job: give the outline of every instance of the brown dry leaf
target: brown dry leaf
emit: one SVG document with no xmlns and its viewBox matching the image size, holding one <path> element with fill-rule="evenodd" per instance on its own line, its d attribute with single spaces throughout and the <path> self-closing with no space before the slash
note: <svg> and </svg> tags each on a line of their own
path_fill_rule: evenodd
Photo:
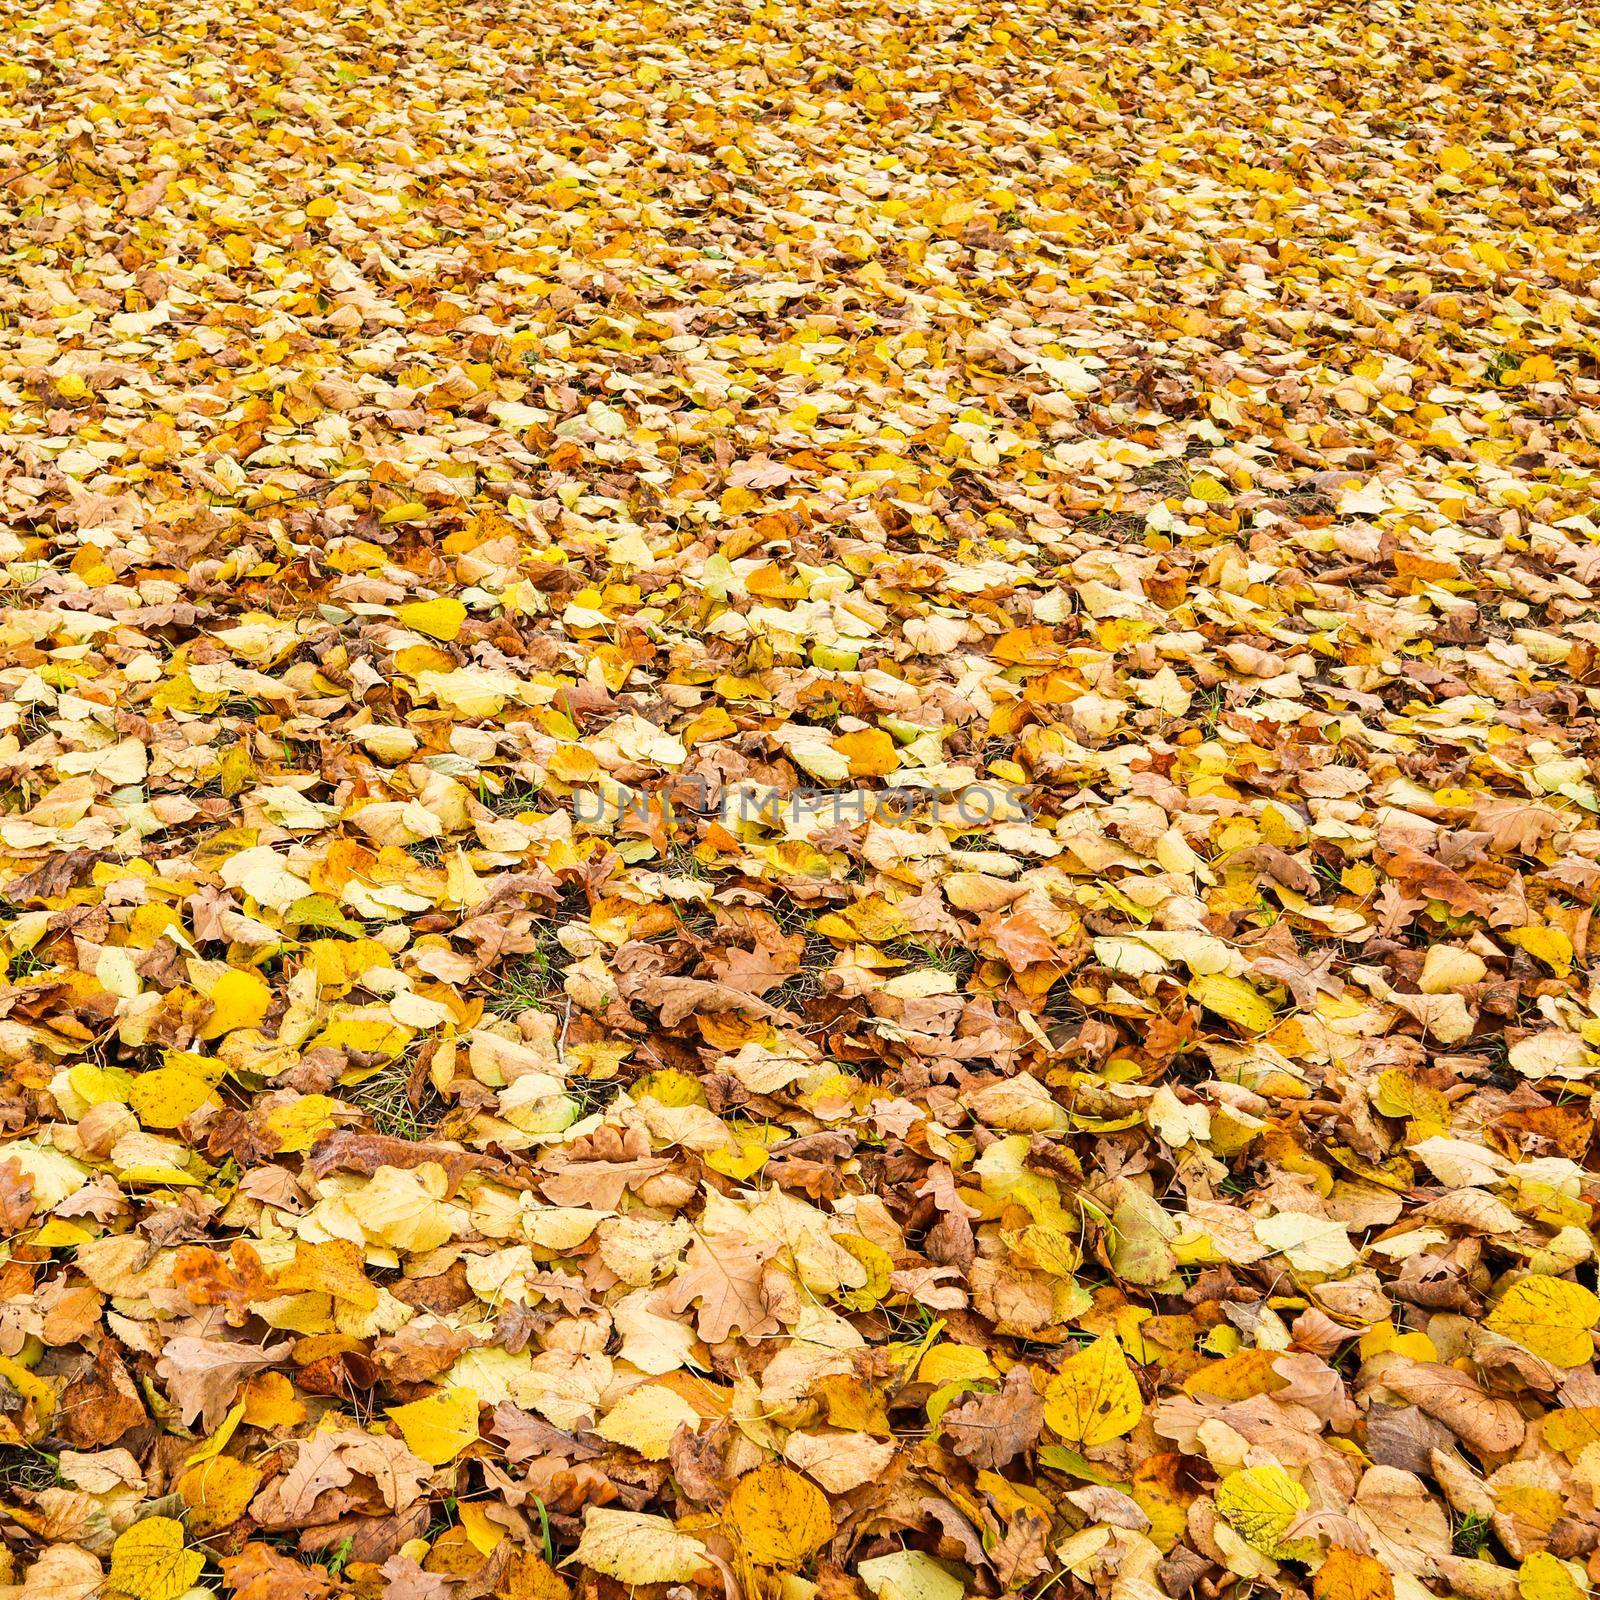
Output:
<svg viewBox="0 0 1600 1600">
<path fill-rule="evenodd" d="M 1487 1456 L 1507 1455 L 1519 1446 L 1526 1430 L 1525 1420 L 1512 1401 L 1490 1397 L 1469 1373 L 1434 1363 L 1418 1363 L 1398 1356 L 1374 1365 L 1371 1378 L 1448 1426 L 1476 1453 Z"/>
<path fill-rule="evenodd" d="M 237 1600 L 322 1600 L 333 1591 L 334 1584 L 325 1569 L 286 1556 L 269 1545 L 251 1541 L 237 1554 L 224 1557 L 221 1563 L 224 1579 Z"/>
<path fill-rule="evenodd" d="M 157 1375 L 164 1381 L 186 1427 L 198 1423 L 208 1433 L 218 1428 L 246 1378 L 285 1360 L 293 1346 L 288 1340 L 260 1348 L 223 1341 L 186 1336 L 169 1341 L 156 1365 Z"/>
<path fill-rule="evenodd" d="M 997 1393 L 968 1399 L 946 1411 L 941 1422 L 942 1432 L 950 1438 L 952 1449 L 981 1470 L 997 1470 L 1036 1444 L 1044 1424 L 1044 1403 L 1035 1390 L 1028 1367 L 1019 1364 L 1009 1372 Z"/>
<path fill-rule="evenodd" d="M 772 1311 L 763 1272 L 773 1253 L 769 1245 L 721 1235 L 713 1242 L 698 1236 L 690 1242 L 684 1268 L 673 1281 L 666 1301 L 674 1312 L 682 1313 L 694 1308 L 697 1332 L 709 1344 L 723 1343 L 736 1329 L 745 1340 L 755 1339 L 779 1331 L 780 1324 Z"/>
</svg>

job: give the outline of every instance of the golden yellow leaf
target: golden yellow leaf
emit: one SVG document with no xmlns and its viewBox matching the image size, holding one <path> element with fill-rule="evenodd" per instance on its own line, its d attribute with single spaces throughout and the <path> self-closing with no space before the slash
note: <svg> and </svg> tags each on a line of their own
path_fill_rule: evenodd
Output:
<svg viewBox="0 0 1600 1600">
<path fill-rule="evenodd" d="M 834 1534 L 835 1523 L 826 1498 L 814 1483 L 786 1466 L 768 1463 L 739 1478 L 729 1499 L 724 1525 L 756 1565 L 795 1570 Z"/>
<path fill-rule="evenodd" d="M 165 1066 L 139 1074 L 134 1080 L 128 1094 L 128 1102 L 133 1112 L 146 1127 L 163 1130 L 176 1128 L 214 1096 L 213 1084 L 208 1080 L 182 1067 Z"/>
<path fill-rule="evenodd" d="M 451 1460 L 479 1437 L 478 1420 L 478 1396 L 472 1388 L 451 1387 L 412 1403 L 387 1408 L 386 1415 L 395 1422 L 411 1452 L 431 1466 L 439 1466 Z"/>
<path fill-rule="evenodd" d="M 1521 1600 L 1585 1600 L 1590 1591 L 1588 1582 L 1580 1580 L 1575 1574 L 1572 1565 L 1547 1551 L 1539 1551 L 1527 1556 L 1517 1574 L 1516 1585 Z"/>
<path fill-rule="evenodd" d="M 189 1524 L 191 1531 L 202 1534 L 218 1531 L 237 1522 L 254 1496 L 264 1476 L 259 1468 L 235 1457 L 220 1455 L 188 1467 L 173 1486 L 190 1508 Z"/>
<path fill-rule="evenodd" d="M 271 1004 L 272 990 L 260 974 L 252 970 L 235 969 L 223 974 L 209 994 L 213 1012 L 201 1030 L 201 1038 L 213 1040 L 237 1029 L 257 1027 L 264 1019 Z"/>
<path fill-rule="evenodd" d="M 1506 937 L 1561 976 L 1572 970 L 1574 948 L 1571 939 L 1560 929 L 1542 925 L 1532 925 L 1511 930 Z"/>
<path fill-rule="evenodd" d="M 440 597 L 424 601 L 409 602 L 397 608 L 396 617 L 403 626 L 443 642 L 452 642 L 458 635 L 468 613 L 464 604 L 452 597 Z"/>
<path fill-rule="evenodd" d="M 1591 1331 L 1600 1319 L 1600 1298 L 1583 1286 L 1569 1280 L 1531 1275 L 1513 1284 L 1491 1309 L 1483 1324 L 1557 1366 L 1570 1367 L 1587 1363 L 1595 1353 Z"/>
<path fill-rule="evenodd" d="M 680 1427 L 699 1428 L 700 1414 L 680 1395 L 661 1385 L 646 1384 L 632 1390 L 613 1406 L 595 1429 L 602 1438 L 635 1451 L 648 1460 L 666 1460 L 673 1437 Z"/>
<path fill-rule="evenodd" d="M 289 1378 L 278 1372 L 263 1372 L 249 1379 L 242 1392 L 245 1406 L 244 1420 L 246 1424 L 269 1431 L 296 1426 L 307 1417 L 307 1406 L 298 1397 Z"/>
<path fill-rule="evenodd" d="M 1394 1583 L 1391 1574 L 1375 1556 L 1334 1546 L 1313 1578 L 1313 1600 L 1394 1600 Z"/>
<path fill-rule="evenodd" d="M 1208 1010 L 1254 1033 L 1264 1032 L 1274 1024 L 1275 1014 L 1271 1006 L 1256 990 L 1239 978 L 1216 973 L 1193 977 L 1188 984 L 1188 993 Z"/>
<path fill-rule="evenodd" d="M 1243 1469 L 1230 1474 L 1217 1488 L 1215 1498 L 1218 1509 L 1250 1547 L 1274 1558 L 1287 1553 L 1282 1542 L 1285 1535 L 1311 1503 L 1309 1495 L 1302 1485 L 1276 1464 Z"/>
<path fill-rule="evenodd" d="M 880 777 L 895 771 L 900 763 L 892 735 L 880 729 L 866 729 L 846 733 L 834 739 L 833 749 L 846 758 L 851 777 Z"/>
</svg>

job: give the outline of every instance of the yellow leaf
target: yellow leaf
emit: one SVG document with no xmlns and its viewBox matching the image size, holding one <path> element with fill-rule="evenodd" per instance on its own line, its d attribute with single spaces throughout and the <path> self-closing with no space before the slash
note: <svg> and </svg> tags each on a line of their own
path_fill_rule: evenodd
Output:
<svg viewBox="0 0 1600 1600">
<path fill-rule="evenodd" d="M 228 746 L 221 754 L 219 760 L 219 785 L 224 796 L 230 798 L 237 795 L 249 786 L 255 775 L 255 769 L 248 744 L 242 741 Z"/>
<path fill-rule="evenodd" d="M 850 777 L 872 777 L 883 776 L 895 771 L 898 766 L 898 757 L 892 736 L 881 729 L 865 729 L 844 734 L 833 741 L 833 750 L 847 759 Z"/>
<path fill-rule="evenodd" d="M 396 619 L 407 628 L 443 642 L 450 642 L 456 639 L 467 616 L 467 609 L 461 601 L 451 597 L 441 597 L 430 600 L 411 602 L 397 607 Z"/>
<path fill-rule="evenodd" d="M 966 1585 L 947 1565 L 922 1551 L 908 1549 L 893 1551 L 886 1555 L 862 1560 L 857 1567 L 858 1575 L 875 1600 L 962 1600 L 968 1591 Z"/>
<path fill-rule="evenodd" d="M 1283 1387 L 1286 1381 L 1274 1371 L 1272 1365 L 1282 1352 L 1269 1349 L 1248 1349 L 1209 1364 L 1188 1375 L 1181 1384 L 1186 1393 L 1213 1396 L 1229 1402 L 1242 1400 Z"/>
<path fill-rule="evenodd" d="M 389 950 L 371 938 L 343 939 L 315 939 L 307 944 L 306 952 L 315 970 L 319 987 L 342 995 L 366 973 L 375 968 L 392 968 L 393 960 Z"/>
<path fill-rule="evenodd" d="M 175 1600 L 195 1584 L 205 1566 L 202 1552 L 186 1550 L 184 1525 L 172 1517 L 154 1516 L 135 1523 L 118 1536 L 112 1548 L 111 1566 L 105 1585 L 112 1594 L 131 1596 L 133 1600 Z"/>
<path fill-rule="evenodd" d="M 631 1090 L 634 1100 L 651 1099 L 666 1107 L 706 1106 L 708 1102 L 705 1091 L 698 1079 L 678 1069 L 667 1068 L 645 1074 L 636 1081 Z"/>
<path fill-rule="evenodd" d="M 1275 1014 L 1266 1000 L 1255 990 L 1241 979 L 1221 974 L 1208 974 L 1191 979 L 1188 985 L 1188 993 L 1207 1009 L 1252 1032 L 1263 1032 L 1273 1025 Z"/>
<path fill-rule="evenodd" d="M 1474 163 L 1471 153 L 1458 144 L 1449 146 L 1440 152 L 1437 161 L 1442 170 L 1453 174 L 1458 174 L 1469 170 Z"/>
<path fill-rule="evenodd" d="M 1540 1551 L 1529 1556 L 1523 1563 L 1517 1575 L 1516 1583 L 1521 1600 L 1584 1600 L 1589 1591 L 1587 1584 L 1579 1582 L 1569 1564 L 1548 1551 Z"/>
<path fill-rule="evenodd" d="M 1220 1484 L 1215 1495 L 1217 1508 L 1238 1533 L 1256 1551 L 1275 1558 L 1288 1554 L 1282 1543 L 1284 1535 L 1310 1505 L 1309 1493 L 1277 1464 L 1235 1471 Z"/>
<path fill-rule="evenodd" d="M 0 1445 L 32 1444 L 47 1433 L 57 1405 L 57 1391 L 47 1382 L 33 1373 L 19 1361 L 0 1355 L 0 1378 L 19 1398 L 22 1404 L 0 1414 Z"/>
<path fill-rule="evenodd" d="M 243 1515 L 261 1482 L 263 1474 L 260 1469 L 234 1457 L 220 1455 L 189 1467 L 176 1482 L 175 1489 L 190 1509 L 189 1524 L 195 1533 L 215 1532 L 232 1525 Z"/>
<path fill-rule="evenodd" d="M 540 1554 L 522 1552 L 513 1556 L 511 1564 L 495 1593 L 502 1600 L 570 1600 L 571 1588 Z M 477 1541 L 465 1512 L 467 1501 L 459 1506 L 463 1524 L 476 1545 Z"/>
<path fill-rule="evenodd" d="M 711 1169 L 742 1182 L 751 1177 L 764 1166 L 769 1158 L 769 1151 L 757 1141 L 744 1141 L 735 1149 L 725 1148 L 709 1151 L 702 1158 Z"/>
<path fill-rule="evenodd" d="M 265 1126 L 277 1139 L 276 1153 L 299 1153 L 309 1150 L 321 1137 L 335 1126 L 337 1103 L 325 1095 L 312 1094 L 302 1096 L 289 1104 L 276 1106 L 265 1119 Z"/>
<path fill-rule="evenodd" d="M 1448 1101 L 1440 1091 L 1415 1080 L 1399 1069 L 1391 1069 L 1380 1074 L 1374 1091 L 1369 1092 L 1373 1103 L 1383 1115 L 1432 1124 L 1443 1124 L 1447 1119 Z"/>
<path fill-rule="evenodd" d="M 868 1279 L 861 1286 L 841 1287 L 836 1296 L 838 1303 L 850 1310 L 865 1311 L 878 1304 L 889 1293 L 894 1265 L 894 1258 L 879 1245 L 859 1235 L 840 1233 L 832 1236 L 835 1243 L 857 1259 L 866 1270 Z"/>
<path fill-rule="evenodd" d="M 1334 1546 L 1313 1580 L 1313 1600 L 1394 1600 L 1394 1585 L 1392 1576 L 1374 1556 Z"/>
<path fill-rule="evenodd" d="M 413 645 L 399 650 L 394 657 L 395 670 L 403 675 L 415 677 L 424 671 L 451 672 L 455 665 L 454 656 L 431 645 Z"/>
<path fill-rule="evenodd" d="M 834 1534 L 836 1525 L 825 1496 L 811 1481 L 789 1468 L 769 1462 L 739 1479 L 729 1500 L 725 1520 L 728 1531 L 736 1536 L 755 1565 L 793 1570 L 801 1565 Z"/>
<path fill-rule="evenodd" d="M 212 1096 L 212 1083 L 183 1067 L 166 1066 L 143 1073 L 135 1079 L 128 1095 L 129 1105 L 146 1128 L 175 1129 Z"/>
<path fill-rule="evenodd" d="M 1574 955 L 1574 948 L 1569 937 L 1559 929 L 1540 925 L 1531 925 L 1509 931 L 1506 937 L 1559 975 L 1565 975 L 1571 971 Z"/>
<path fill-rule="evenodd" d="M 976 1347 L 960 1344 L 940 1344 L 930 1348 L 922 1358 L 917 1370 L 917 1381 L 936 1385 L 955 1380 L 996 1378 L 998 1374 L 987 1354 Z"/>
<path fill-rule="evenodd" d="M 386 1415 L 397 1424 L 408 1448 L 429 1466 L 439 1466 L 451 1460 L 479 1437 L 478 1422 L 478 1396 L 472 1388 L 452 1387 L 413 1403 L 387 1408 Z"/>
<path fill-rule="evenodd" d="M 361 1189 L 347 1196 L 344 1203 L 370 1241 L 399 1250 L 422 1252 L 439 1247 L 454 1233 L 454 1213 L 440 1199 L 448 1183 L 444 1171 L 437 1163 L 428 1162 L 413 1170 L 380 1165 L 372 1179 Z"/>
<path fill-rule="evenodd" d="M 189 1468 L 212 1460 L 220 1456 L 245 1416 L 245 1406 L 242 1400 L 231 1407 L 222 1422 L 199 1447 L 188 1456 L 186 1464 Z"/>
<path fill-rule="evenodd" d="M 88 1228 L 64 1219 L 52 1218 L 32 1233 L 30 1244 L 43 1249 L 76 1247 L 89 1241 L 95 1236 Z"/>
<path fill-rule="evenodd" d="M 475 1549 L 484 1554 L 491 1553 L 507 1534 L 507 1529 L 502 1525 L 491 1520 L 484 1509 L 476 1502 L 460 1500 L 456 1509 L 462 1528 Z"/>
<path fill-rule="evenodd" d="M 1255 1219 L 1251 1226 L 1257 1239 L 1273 1253 L 1282 1255 L 1295 1272 L 1336 1274 L 1355 1263 L 1359 1256 L 1342 1223 L 1301 1212 L 1283 1212 L 1270 1217 Z"/>
<path fill-rule="evenodd" d="M 306 1293 L 326 1294 L 362 1313 L 374 1312 L 379 1303 L 378 1289 L 365 1277 L 363 1252 L 360 1246 L 348 1240 L 332 1239 L 314 1243 L 296 1242 L 294 1258 L 275 1275 L 274 1288 L 281 1294 Z"/>
<path fill-rule="evenodd" d="M 699 1413 L 675 1391 L 658 1384 L 646 1384 L 632 1390 L 613 1406 L 595 1430 L 602 1438 L 636 1452 L 648 1460 L 666 1460 L 672 1439 L 681 1426 L 698 1429 Z"/>
<path fill-rule="evenodd" d="M 1587 1363 L 1595 1352 L 1590 1330 L 1600 1318 L 1600 1298 L 1582 1285 L 1562 1279 L 1530 1275 L 1512 1286 L 1494 1306 L 1483 1325 L 1557 1366 L 1572 1367 Z"/>
<path fill-rule="evenodd" d="M 360 1008 L 335 1017 L 307 1048 L 325 1047 L 376 1055 L 398 1056 L 413 1037 L 411 1030 L 394 1022 L 387 1012 L 379 1014 L 372 1008 Z"/>
<path fill-rule="evenodd" d="M 573 1553 L 563 1565 L 576 1564 L 630 1585 L 690 1582 L 708 1563 L 704 1543 L 678 1531 L 666 1517 L 589 1506 L 586 1512 L 582 1537 Z"/>
<path fill-rule="evenodd" d="M 308 1413 L 305 1403 L 296 1396 L 291 1380 L 283 1374 L 269 1371 L 253 1376 L 245 1386 L 243 1393 L 245 1408 L 243 1421 L 248 1425 L 269 1431 L 295 1426 L 304 1421 Z"/>
<path fill-rule="evenodd" d="M 271 1003 L 272 991 L 264 979 L 253 970 L 235 969 L 224 974 L 211 991 L 212 1014 L 201 1030 L 200 1037 L 210 1040 L 237 1029 L 257 1027 L 263 1020 Z"/>
<path fill-rule="evenodd" d="M 97 1066 L 90 1063 L 80 1063 L 69 1070 L 68 1084 L 72 1092 L 88 1106 L 109 1102 L 127 1103 L 135 1080 L 134 1075 L 122 1068 Z"/>
<path fill-rule="evenodd" d="M 1062 1439 L 1079 1450 L 1106 1443 L 1134 1429 L 1144 1409 L 1138 1385 L 1114 1336 L 1105 1334 L 1067 1360 L 1045 1389 L 1044 1410 L 1046 1423 Z"/>
<path fill-rule="evenodd" d="M 1180 1485 L 1182 1458 L 1175 1453 L 1160 1453 L 1141 1460 L 1134 1471 L 1131 1487 L 1131 1496 L 1150 1519 L 1149 1538 L 1163 1552 L 1170 1550 L 1184 1534 L 1187 1526 L 1188 1508 L 1194 1497 L 1193 1491 L 1185 1491 Z"/>
</svg>

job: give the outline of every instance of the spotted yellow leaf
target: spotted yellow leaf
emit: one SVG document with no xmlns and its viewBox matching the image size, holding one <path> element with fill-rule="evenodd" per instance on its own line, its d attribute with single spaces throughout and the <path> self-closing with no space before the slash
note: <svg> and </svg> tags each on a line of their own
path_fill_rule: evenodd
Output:
<svg viewBox="0 0 1600 1600">
<path fill-rule="evenodd" d="M 1104 1335 L 1066 1361 L 1044 1391 L 1045 1422 L 1063 1440 L 1079 1450 L 1106 1443 L 1134 1429 L 1144 1409 L 1138 1385 L 1114 1336 Z"/>
<path fill-rule="evenodd" d="M 726 1520 L 752 1561 L 760 1566 L 795 1570 L 834 1535 L 835 1521 L 822 1492 L 808 1479 L 789 1468 L 769 1462 L 739 1479 L 729 1500 Z"/>
</svg>

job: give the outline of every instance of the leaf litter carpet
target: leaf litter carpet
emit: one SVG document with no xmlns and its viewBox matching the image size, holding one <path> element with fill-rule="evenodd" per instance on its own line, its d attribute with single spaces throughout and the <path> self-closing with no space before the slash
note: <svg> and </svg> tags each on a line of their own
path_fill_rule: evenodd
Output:
<svg viewBox="0 0 1600 1600">
<path fill-rule="evenodd" d="M 1594 1370 L 1597 791 L 1596 25 L 1580 6 L 794 2 L 72 3 L 13 9 L 0 74 L 0 584 L 0 1586 L 9 1600 L 557 1600 L 644 1595 L 762 1600 L 948 1600 L 971 1596 L 1579 1600 L 1600 1568 L 1600 1383 Z"/>
</svg>

